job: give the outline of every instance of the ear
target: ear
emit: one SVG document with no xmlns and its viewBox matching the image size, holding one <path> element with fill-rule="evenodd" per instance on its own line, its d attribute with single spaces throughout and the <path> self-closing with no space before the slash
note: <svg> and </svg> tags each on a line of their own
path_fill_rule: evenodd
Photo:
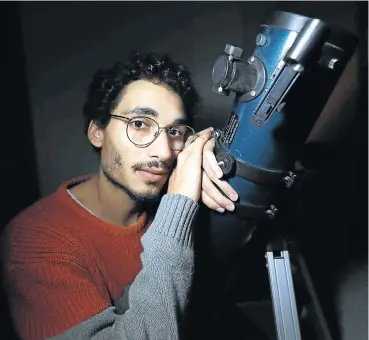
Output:
<svg viewBox="0 0 369 340">
<path fill-rule="evenodd" d="M 97 148 L 101 148 L 103 144 L 104 138 L 104 132 L 103 128 L 102 128 L 97 125 L 92 121 L 91 121 L 88 128 L 87 134 L 90 141 L 93 146 Z"/>
</svg>

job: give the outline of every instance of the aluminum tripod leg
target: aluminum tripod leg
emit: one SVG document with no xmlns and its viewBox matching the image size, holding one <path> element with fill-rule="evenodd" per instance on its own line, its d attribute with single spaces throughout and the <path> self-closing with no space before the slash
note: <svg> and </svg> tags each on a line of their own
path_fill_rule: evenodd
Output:
<svg viewBox="0 0 369 340">
<path fill-rule="evenodd" d="M 287 244 L 283 239 L 268 245 L 266 254 L 267 262 L 274 314 L 278 340 L 301 340 L 302 338 L 296 301 L 293 277 L 291 268 L 290 253 L 288 249 Z M 316 293 L 304 259 L 295 244 L 291 244 L 291 249 L 295 264 L 297 267 L 295 271 L 296 275 L 300 275 L 303 283 L 302 287 L 307 293 L 309 297 L 309 303 L 302 306 L 302 310 L 305 311 L 310 319 L 315 332 L 314 339 L 325 340 L 333 340 L 321 306 Z"/>
<path fill-rule="evenodd" d="M 266 254 L 270 285 L 271 289 L 274 314 L 278 339 L 279 340 L 301 340 L 301 336 L 299 323 L 295 296 L 290 262 L 289 253 L 286 246 L 277 247 L 281 249 L 275 249 L 272 245 L 268 245 Z"/>
</svg>

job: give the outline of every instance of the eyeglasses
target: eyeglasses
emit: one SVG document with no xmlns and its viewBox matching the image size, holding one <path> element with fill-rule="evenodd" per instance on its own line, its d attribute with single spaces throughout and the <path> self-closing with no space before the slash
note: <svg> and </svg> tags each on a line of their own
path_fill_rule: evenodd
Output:
<svg viewBox="0 0 369 340">
<path fill-rule="evenodd" d="M 185 146 L 191 143 L 195 137 L 195 131 L 190 127 L 185 125 L 179 124 L 168 127 L 160 127 L 158 123 L 153 119 L 143 116 L 137 116 L 133 118 L 129 118 L 118 115 L 111 114 L 111 117 L 127 121 L 126 133 L 128 138 L 134 145 L 146 147 L 153 143 L 163 130 L 165 131 L 168 137 L 169 145 L 173 150 L 179 151 L 183 150 Z"/>
</svg>

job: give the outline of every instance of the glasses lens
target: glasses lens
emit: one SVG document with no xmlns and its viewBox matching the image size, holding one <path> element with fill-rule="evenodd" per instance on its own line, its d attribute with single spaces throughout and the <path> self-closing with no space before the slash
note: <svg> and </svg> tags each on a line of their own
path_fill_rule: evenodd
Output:
<svg viewBox="0 0 369 340">
<path fill-rule="evenodd" d="M 180 151 L 184 148 L 186 144 L 190 143 L 193 138 L 194 134 L 195 134 L 193 129 L 187 126 L 183 125 L 175 125 L 167 130 L 168 137 L 170 145 L 174 150 Z"/>
<path fill-rule="evenodd" d="M 132 119 L 128 122 L 127 129 L 127 135 L 131 142 L 137 145 L 145 145 L 151 143 L 154 139 L 159 131 L 159 127 L 155 120 L 145 117 L 137 117 Z"/>
</svg>

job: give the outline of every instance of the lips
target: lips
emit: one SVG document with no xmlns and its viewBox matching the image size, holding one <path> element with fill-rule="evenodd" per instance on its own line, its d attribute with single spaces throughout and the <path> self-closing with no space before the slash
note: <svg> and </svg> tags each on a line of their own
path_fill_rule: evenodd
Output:
<svg viewBox="0 0 369 340">
<path fill-rule="evenodd" d="M 148 168 L 144 169 L 141 169 L 137 171 L 138 174 L 145 179 L 151 181 L 160 181 L 164 179 L 167 175 L 169 173 L 162 169 Z"/>
<path fill-rule="evenodd" d="M 162 169 L 150 168 L 142 168 L 144 169 L 140 169 L 140 171 L 144 171 L 152 174 L 159 175 L 166 175 L 167 173 L 168 172 Z"/>
</svg>

